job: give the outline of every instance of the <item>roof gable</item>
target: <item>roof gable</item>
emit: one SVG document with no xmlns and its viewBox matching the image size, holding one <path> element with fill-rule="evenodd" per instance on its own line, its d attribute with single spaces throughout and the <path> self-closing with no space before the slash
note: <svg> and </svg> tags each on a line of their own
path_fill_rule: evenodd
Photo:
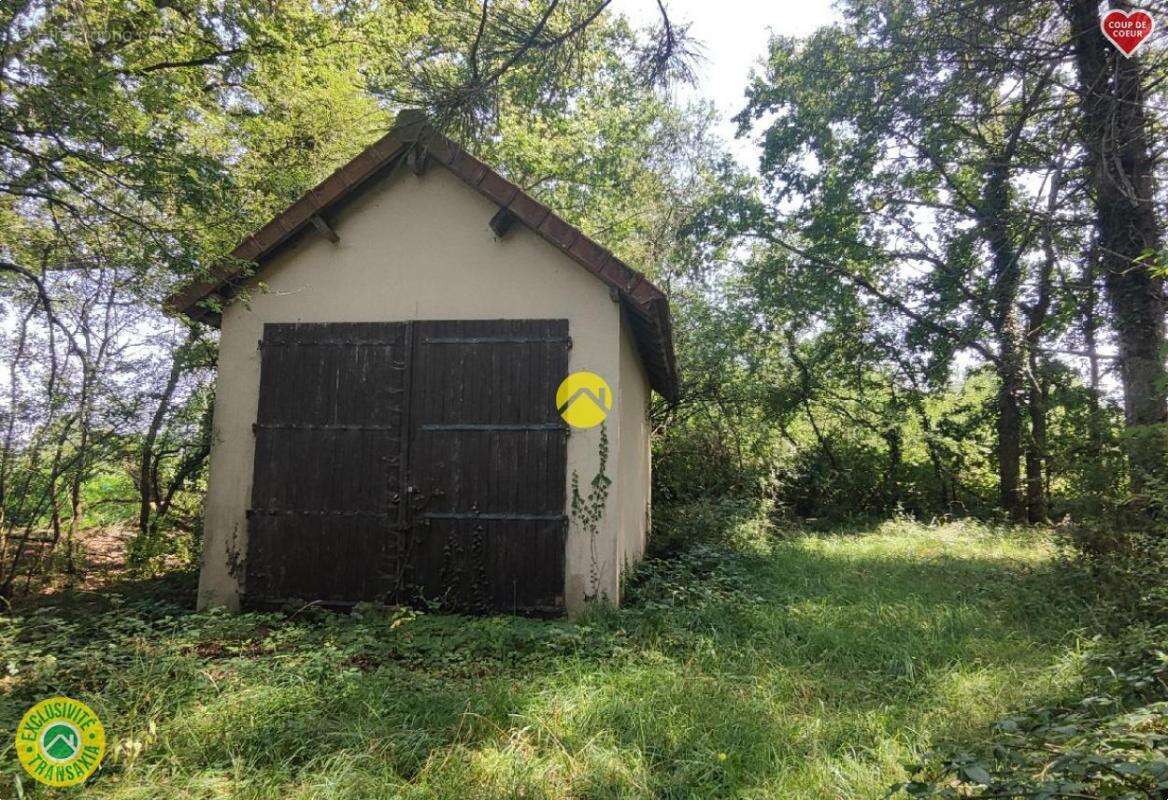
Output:
<svg viewBox="0 0 1168 800">
<path fill-rule="evenodd" d="M 432 127 L 421 112 L 402 111 L 390 132 L 321 182 L 261 228 L 246 237 L 230 254 L 232 261 L 214 270 L 211 278 L 188 285 L 167 299 L 167 308 L 217 326 L 219 316 L 205 307 L 204 300 L 211 298 L 229 299 L 248 274 L 239 262 L 262 264 L 277 250 L 317 224 L 323 214 L 335 208 L 377 178 L 386 175 L 404 159 L 420 167 L 429 161 L 444 167 L 501 208 L 495 219 L 505 224 L 517 222 L 531 229 L 611 288 L 618 295 L 631 323 L 638 349 L 653 388 L 671 402 L 677 399 L 678 383 L 668 302 L 664 294 L 639 272 L 628 267 L 620 259 Z"/>
</svg>

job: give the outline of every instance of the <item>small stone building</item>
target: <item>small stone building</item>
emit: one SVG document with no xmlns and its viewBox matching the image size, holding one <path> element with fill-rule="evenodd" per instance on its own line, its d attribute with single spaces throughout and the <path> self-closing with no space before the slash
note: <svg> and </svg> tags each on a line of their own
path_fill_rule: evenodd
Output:
<svg viewBox="0 0 1168 800">
<path fill-rule="evenodd" d="M 340 606 L 365 601 L 398 602 L 426 598 L 448 609 L 553 614 L 573 610 L 591 596 L 619 602 L 621 573 L 643 555 L 650 516 L 649 398 L 652 390 L 673 401 L 678 386 L 667 299 L 651 282 L 433 128 L 417 112 L 402 112 L 393 130 L 241 243 L 214 278 L 188 287 L 169 299 L 170 308 L 222 329 L 198 606 L 262 606 L 299 599 Z M 563 423 L 554 395 L 565 376 L 583 369 L 602 376 L 612 394 L 604 425 L 578 430 Z M 606 476 L 612 480 L 599 521 L 591 527 L 572 514 L 572 475 L 585 496 L 600 464 L 602 430 L 608 439 Z"/>
</svg>

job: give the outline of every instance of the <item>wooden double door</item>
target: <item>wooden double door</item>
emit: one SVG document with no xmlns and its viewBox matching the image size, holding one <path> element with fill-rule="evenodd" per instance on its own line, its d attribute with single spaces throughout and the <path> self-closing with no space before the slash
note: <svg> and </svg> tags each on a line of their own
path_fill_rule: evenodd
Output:
<svg viewBox="0 0 1168 800">
<path fill-rule="evenodd" d="M 558 613 L 563 606 L 566 523 L 565 511 L 566 428 L 554 407 L 555 390 L 567 373 L 569 342 L 567 320 L 491 320 L 375 323 L 267 324 L 263 332 L 252 494 L 245 568 L 245 598 L 250 605 L 267 605 L 295 599 L 341 605 L 365 601 L 395 602 L 438 601 L 444 609 L 479 612 Z"/>
</svg>

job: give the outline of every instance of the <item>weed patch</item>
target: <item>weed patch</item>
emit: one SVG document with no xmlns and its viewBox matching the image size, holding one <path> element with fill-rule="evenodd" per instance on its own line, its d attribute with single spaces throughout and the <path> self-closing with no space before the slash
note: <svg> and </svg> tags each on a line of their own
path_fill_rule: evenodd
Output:
<svg viewBox="0 0 1168 800">
<path fill-rule="evenodd" d="M 1011 709 L 1063 696 L 1082 664 L 1079 636 L 1090 608 L 1066 589 L 1067 578 L 1054 546 L 1044 535 L 966 525 L 930 527 L 900 523 L 826 534 L 752 535 L 745 545 L 700 544 L 641 565 L 621 609 L 598 608 L 576 621 L 450 616 L 363 607 L 345 615 L 308 609 L 299 615 L 192 613 L 175 604 L 130 594 L 95 604 L 17 609 L 0 619 L 4 680 L 0 694 L 0 728 L 11 730 L 27 705 L 60 692 L 86 701 L 103 717 L 112 747 L 100 772 L 80 791 L 92 798 L 279 798 L 283 800 L 413 798 L 883 797 L 891 783 L 908 780 L 904 768 L 944 741 L 975 741 Z M 10 749 L 0 749 L 0 794 L 13 794 L 20 773 Z M 49 797 L 50 791 L 23 779 L 25 797 Z"/>
</svg>

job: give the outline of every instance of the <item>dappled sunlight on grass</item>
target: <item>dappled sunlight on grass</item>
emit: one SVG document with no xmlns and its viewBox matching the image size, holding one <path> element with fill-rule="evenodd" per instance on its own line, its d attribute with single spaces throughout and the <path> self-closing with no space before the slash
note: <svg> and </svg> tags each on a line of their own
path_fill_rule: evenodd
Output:
<svg viewBox="0 0 1168 800">
<path fill-rule="evenodd" d="M 1078 637 L 1087 609 L 1070 591 L 1054 549 L 1043 535 L 963 524 L 932 527 L 896 521 L 872 528 L 755 539 L 746 554 L 700 550 L 645 569 L 625 609 L 593 612 L 579 623 L 368 612 L 360 618 L 325 614 L 285 622 L 274 616 L 168 615 L 149 623 L 152 633 L 108 634 L 135 655 L 110 666 L 44 673 L 30 662 L 2 708 L 5 721 L 51 685 L 89 699 L 104 717 L 116 751 L 85 795 L 100 798 L 370 798 L 881 797 L 913 758 L 942 739 L 975 740 L 991 721 L 1021 705 L 1058 696 L 1076 676 Z"/>
</svg>

